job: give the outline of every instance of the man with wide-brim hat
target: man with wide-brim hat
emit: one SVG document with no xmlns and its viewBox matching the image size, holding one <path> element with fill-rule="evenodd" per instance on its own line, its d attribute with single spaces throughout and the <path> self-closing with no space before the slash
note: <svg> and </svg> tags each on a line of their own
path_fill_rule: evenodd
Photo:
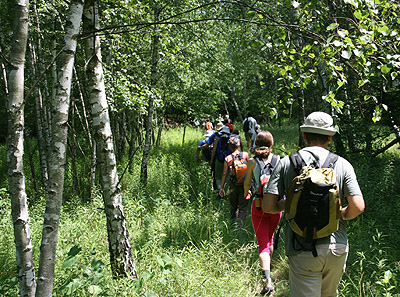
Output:
<svg viewBox="0 0 400 297">
<path fill-rule="evenodd" d="M 289 261 L 289 283 L 291 296 L 304 297 L 338 296 L 338 288 L 345 266 L 349 248 L 345 221 L 355 218 L 364 211 L 365 203 L 352 165 L 345 159 L 339 156 L 333 167 L 336 178 L 339 196 L 344 206 L 341 210 L 340 215 L 339 227 L 337 231 L 325 237 L 315 240 L 315 244 L 306 242 L 304 238 L 294 233 L 288 223 L 285 228 L 285 251 Z M 327 159 L 329 152 L 327 148 L 332 136 L 337 132 L 333 125 L 333 119 L 329 114 L 322 112 L 313 112 L 305 119 L 304 123 L 300 128 L 306 143 L 306 147 L 298 151 L 301 157 L 307 165 L 321 168 Z M 278 213 L 284 210 L 287 192 L 293 179 L 297 175 L 294 165 L 288 155 L 277 164 L 272 173 L 268 185 L 264 190 L 262 206 L 263 210 L 268 213 Z M 312 252 L 315 248 L 317 257 Z"/>
</svg>

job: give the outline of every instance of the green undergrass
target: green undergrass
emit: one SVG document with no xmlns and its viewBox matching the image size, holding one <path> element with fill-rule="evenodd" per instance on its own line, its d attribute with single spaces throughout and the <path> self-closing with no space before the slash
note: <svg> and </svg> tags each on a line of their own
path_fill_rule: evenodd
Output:
<svg viewBox="0 0 400 297">
<path fill-rule="evenodd" d="M 161 146 L 150 151 L 148 185 L 145 190 L 139 183 L 141 154 L 134 155 L 131 167 L 121 180 L 125 213 L 129 230 L 133 256 L 139 278 L 115 280 L 111 275 L 109 262 L 106 226 L 100 190 L 96 191 L 93 202 L 85 204 L 77 197 L 64 203 L 62 213 L 57 254 L 54 296 L 259 296 L 261 278 L 255 237 L 252 229 L 249 210 L 244 230 L 235 228 L 229 218 L 229 201 L 217 200 L 215 192 L 211 191 L 211 182 L 207 165 L 195 163 L 196 146 L 203 135 L 203 131 L 190 128 L 186 130 L 185 141 L 182 145 L 183 128 L 164 131 Z M 339 296 L 399 296 L 399 273 L 400 245 L 398 231 L 400 227 L 399 214 L 399 156 L 395 149 L 376 158 L 358 154 L 346 156 L 354 165 L 366 202 L 366 212 L 348 224 L 350 247 L 347 269 L 340 286 Z M 5 192 L 0 192 L 0 229 L 0 296 L 17 296 L 15 252 L 10 214 L 9 198 Z M 276 288 L 274 296 L 288 296 L 288 263 L 283 251 L 282 235 L 279 245 L 272 258 L 272 275 Z M 269 128 L 275 138 L 275 153 L 285 155 L 297 149 L 298 136 L 297 127 L 290 126 L 281 128 Z M 35 262 L 37 268 L 45 202 L 43 197 L 38 197 L 30 209 L 31 225 Z M 121 163 L 120 172 L 126 166 Z"/>
</svg>

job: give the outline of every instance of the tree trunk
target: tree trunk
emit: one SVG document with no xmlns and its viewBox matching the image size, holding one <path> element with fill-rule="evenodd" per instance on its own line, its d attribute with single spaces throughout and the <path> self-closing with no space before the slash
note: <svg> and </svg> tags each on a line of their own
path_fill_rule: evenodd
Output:
<svg viewBox="0 0 400 297">
<path fill-rule="evenodd" d="M 305 141 L 303 137 L 302 133 L 300 129 L 300 126 L 303 125 L 305 118 L 306 118 L 305 111 L 304 93 L 302 91 L 302 95 L 300 96 L 299 97 L 298 102 L 300 110 L 300 111 L 298 114 L 298 127 L 299 135 L 298 144 L 300 147 L 304 147 L 305 145 Z"/>
<path fill-rule="evenodd" d="M 148 108 L 148 112 L 146 122 L 146 131 L 145 142 L 142 161 L 141 170 L 141 181 L 144 186 L 148 185 L 147 184 L 148 174 L 147 170 L 151 139 L 152 135 L 152 131 L 154 103 L 155 90 L 157 82 L 157 67 L 159 51 L 159 35 L 157 32 L 157 26 L 155 26 L 153 31 L 152 46 L 152 57 L 151 80 L 151 87 L 153 91 L 151 96 L 149 97 Z M 157 22 L 159 17 L 160 9 L 156 4 L 155 13 L 155 22 Z"/>
<path fill-rule="evenodd" d="M 72 189 L 73 193 L 80 193 L 77 168 L 77 160 L 76 147 L 77 147 L 76 143 L 76 139 L 75 120 L 74 122 L 75 114 L 75 100 L 71 100 L 71 119 L 70 123 L 71 129 L 70 137 L 68 142 L 71 159 L 72 171 Z"/>
<path fill-rule="evenodd" d="M 35 96 L 35 104 L 36 120 L 36 124 L 38 136 L 39 157 L 40 163 L 42 183 L 47 191 L 48 188 L 48 175 L 47 164 L 46 147 L 46 143 L 43 130 L 43 122 L 44 118 L 42 116 L 43 103 L 42 97 L 42 93 L 38 84 L 36 90 L 37 96 Z M 36 77 L 37 75 L 37 71 L 36 67 L 37 61 L 35 48 L 32 42 L 33 41 L 29 41 L 29 45 L 31 57 L 32 69 L 33 76 Z"/>
<path fill-rule="evenodd" d="M 131 248 L 123 208 L 121 192 L 119 184 L 113 140 L 110 122 L 109 111 L 105 90 L 104 79 L 100 46 L 100 39 L 97 35 L 86 39 L 86 44 L 85 48 L 86 56 L 90 59 L 87 63 L 87 75 L 89 86 L 91 114 L 93 121 L 93 126 L 97 147 L 97 156 L 104 203 L 107 221 L 107 226 L 111 268 L 114 277 L 137 277 L 135 266 L 132 259 Z M 84 32 L 94 32 L 99 29 L 98 20 L 98 10 L 96 0 L 88 0 L 85 5 L 83 22 L 84 24 Z"/>
<path fill-rule="evenodd" d="M 88 200 L 93 201 L 94 190 L 95 186 L 96 168 L 96 162 L 97 164 L 96 155 L 96 145 L 94 139 L 93 141 L 92 132 L 89 126 L 86 106 L 81 86 L 80 81 L 78 77 L 76 69 L 74 67 L 74 73 L 76 78 L 76 82 L 79 92 L 79 101 L 81 105 L 82 111 L 82 117 L 78 111 L 77 105 L 75 105 L 78 117 L 79 117 L 82 127 L 86 134 L 91 153 L 90 172 L 90 197 L 88 198 L 85 197 L 81 200 L 85 202 Z"/>
<path fill-rule="evenodd" d="M 25 146 L 24 150 L 26 153 L 27 157 L 29 161 L 29 165 L 31 170 L 31 178 L 33 186 L 35 193 L 39 193 L 38 185 L 36 175 L 35 167 L 31 149 L 29 141 L 29 139 L 26 134 L 25 132 L 24 135 L 24 142 Z"/>
<path fill-rule="evenodd" d="M 77 43 L 76 38 L 78 34 L 82 17 L 83 6 L 83 2 L 79 0 L 73 0 L 70 3 L 63 49 L 58 66 L 58 76 L 57 88 L 54 105 L 54 111 L 52 127 L 53 134 L 52 135 L 51 151 L 49 157 L 49 188 L 44 219 L 38 277 L 38 285 L 36 296 L 45 297 L 52 297 L 54 277 L 54 271 L 60 214 L 62 204 L 66 158 L 68 127 L 68 118 L 70 103 L 71 84 L 73 75 L 73 69 L 76 47 Z"/>
<path fill-rule="evenodd" d="M 236 101 L 235 96 L 236 88 L 235 83 L 235 79 L 233 79 L 232 91 L 231 98 L 237 113 L 238 114 L 240 123 L 242 123 L 244 120 L 241 112 L 240 111 L 239 107 Z"/>
<path fill-rule="evenodd" d="M 8 114 L 8 136 L 7 159 L 9 186 L 9 190 L 11 201 L 14 232 L 19 285 L 20 291 L 20 296 L 34 296 L 36 288 L 34 264 L 32 254 L 32 243 L 29 222 L 29 216 L 25 186 L 25 178 L 23 168 L 24 117 L 24 69 L 28 30 L 28 22 L 29 0 L 23 1 L 15 1 L 15 8 L 14 29 L 12 49 L 10 59 L 11 69 L 9 73 L 9 95 L 7 108 Z"/>
</svg>

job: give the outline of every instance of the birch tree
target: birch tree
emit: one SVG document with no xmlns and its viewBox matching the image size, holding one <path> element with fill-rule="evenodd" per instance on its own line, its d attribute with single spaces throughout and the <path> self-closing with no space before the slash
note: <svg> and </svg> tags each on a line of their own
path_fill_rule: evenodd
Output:
<svg viewBox="0 0 400 297">
<path fill-rule="evenodd" d="M 152 94 L 149 98 L 148 106 L 147 110 L 146 129 L 145 144 L 143 154 L 141 169 L 141 181 L 145 186 L 147 183 L 147 179 L 148 175 L 147 171 L 151 139 L 153 132 L 153 121 L 154 105 L 154 101 L 153 97 L 156 92 L 155 88 L 157 83 L 157 67 L 159 51 L 159 41 L 160 37 L 157 31 L 157 26 L 155 26 L 153 30 L 152 45 L 151 83 Z M 157 3 L 154 8 L 155 22 L 157 22 L 161 11 Z"/>
<path fill-rule="evenodd" d="M 93 126 L 97 149 L 97 158 L 106 216 L 111 268 L 114 277 L 128 276 L 129 277 L 137 277 L 135 266 L 132 257 L 128 231 L 125 219 L 115 157 L 113 139 L 110 122 L 109 111 L 105 89 L 102 61 L 100 46 L 100 38 L 92 33 L 90 37 L 86 39 L 85 52 L 88 59 L 86 72 L 88 80 L 90 97 L 90 107 Z M 98 30 L 99 26 L 97 1 L 93 0 L 88 0 L 85 4 L 83 23 L 84 21 L 84 32 L 89 34 Z"/>
<path fill-rule="evenodd" d="M 60 214 L 62 204 L 66 158 L 68 126 L 68 118 L 70 103 L 70 99 L 71 83 L 73 75 L 73 68 L 78 35 L 82 18 L 83 4 L 83 0 L 73 0 L 70 4 L 64 41 L 63 51 L 60 56 L 58 63 L 57 87 L 54 105 L 54 112 L 52 126 L 52 137 L 51 150 L 49 156 L 49 190 L 47 194 L 46 208 L 44 216 L 44 221 L 40 253 L 38 277 L 38 284 L 36 296 L 45 297 L 51 297 L 53 289 L 54 271 Z"/>
<path fill-rule="evenodd" d="M 13 225 L 16 248 L 16 254 L 19 284 L 21 296 L 34 296 L 36 288 L 35 275 L 32 253 L 32 243 L 29 222 L 29 216 L 25 186 L 25 178 L 23 168 L 23 155 L 24 151 L 23 147 L 24 135 L 24 70 L 28 31 L 28 22 L 29 0 L 15 0 L 15 12 L 13 42 L 10 60 L 9 83 L 9 94 L 7 110 L 8 112 L 8 137 L 7 160 L 9 185 L 9 189 L 11 200 Z"/>
</svg>

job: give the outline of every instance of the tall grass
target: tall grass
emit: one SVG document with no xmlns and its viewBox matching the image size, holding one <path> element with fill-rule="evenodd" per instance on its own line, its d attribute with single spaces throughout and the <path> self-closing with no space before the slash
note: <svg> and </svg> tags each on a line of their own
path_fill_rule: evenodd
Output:
<svg viewBox="0 0 400 297">
<path fill-rule="evenodd" d="M 244 230 L 234 228 L 229 218 L 229 201 L 216 199 L 216 193 L 212 191 L 209 170 L 206 164 L 196 164 L 195 159 L 196 147 L 203 134 L 201 130 L 187 129 L 182 145 L 183 129 L 175 129 L 164 133 L 161 147 L 152 149 L 149 162 L 149 179 L 147 189 L 143 188 L 139 182 L 141 155 L 135 156 L 130 169 L 121 180 L 125 212 L 129 229 L 133 255 L 139 276 L 137 280 L 124 279 L 118 280 L 113 279 L 110 270 L 106 226 L 100 190 L 91 203 L 82 204 L 79 197 L 65 201 L 62 212 L 56 266 L 54 296 L 259 296 L 261 278 L 255 237 L 252 229 L 249 210 Z M 366 212 L 348 224 L 350 251 L 346 272 L 340 286 L 340 296 L 400 296 L 399 282 L 400 250 L 398 231 L 400 227 L 399 214 L 399 159 L 396 151 L 377 158 L 359 155 L 344 156 L 353 163 L 366 201 Z M 0 239 L 0 296 L 18 296 L 18 289 L 9 198 L 5 191 L 0 191 Z M 288 296 L 288 266 L 281 242 L 272 259 L 272 272 L 276 290 L 273 296 Z M 270 128 L 275 138 L 275 153 L 286 155 L 297 149 L 297 127 Z M 38 262 L 41 231 L 43 221 L 44 197 L 39 197 L 30 209 L 32 234 L 36 266 Z"/>
</svg>

